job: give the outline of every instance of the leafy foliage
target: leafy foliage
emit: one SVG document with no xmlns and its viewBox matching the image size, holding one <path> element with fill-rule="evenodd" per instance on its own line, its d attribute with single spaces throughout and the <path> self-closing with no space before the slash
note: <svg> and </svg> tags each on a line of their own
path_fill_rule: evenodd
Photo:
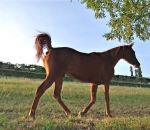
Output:
<svg viewBox="0 0 150 130">
<path fill-rule="evenodd" d="M 110 16 L 110 20 L 108 23 L 108 25 L 111 29 L 111 31 L 105 34 L 104 37 L 108 40 L 114 39 L 123 40 L 128 43 L 130 43 L 134 41 L 134 37 L 138 37 L 141 40 L 146 41 L 144 40 L 149 40 L 150 36 L 150 1 L 148 0 L 82 0 L 81 4 L 82 3 L 86 4 L 87 7 L 91 9 L 95 12 L 95 17 L 98 18 L 104 18 L 108 15 L 107 14 Z"/>
</svg>

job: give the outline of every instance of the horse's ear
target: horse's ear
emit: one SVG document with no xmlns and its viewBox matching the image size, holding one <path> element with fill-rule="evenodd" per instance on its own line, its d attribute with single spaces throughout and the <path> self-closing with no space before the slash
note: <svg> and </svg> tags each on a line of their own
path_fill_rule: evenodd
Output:
<svg viewBox="0 0 150 130">
<path fill-rule="evenodd" d="M 134 44 L 132 43 L 128 46 L 133 47 Z"/>
</svg>

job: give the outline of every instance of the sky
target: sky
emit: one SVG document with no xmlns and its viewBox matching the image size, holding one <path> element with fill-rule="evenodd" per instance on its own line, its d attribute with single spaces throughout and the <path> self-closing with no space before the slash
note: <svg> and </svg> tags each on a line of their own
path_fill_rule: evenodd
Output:
<svg viewBox="0 0 150 130">
<path fill-rule="evenodd" d="M 107 25 L 109 18 L 101 19 L 96 19 L 92 10 L 88 9 L 85 5 L 77 1 L 79 0 L 73 0 L 71 3 L 70 0 L 1 0 L 0 9 L 0 61 L 5 62 L 18 63 L 42 65 L 41 61 L 37 63 L 35 56 L 36 53 L 34 45 L 35 36 L 40 32 L 45 32 L 50 34 L 52 38 L 52 47 L 62 47 L 64 46 L 73 48 L 79 51 L 87 53 L 95 51 L 98 52 L 102 52 L 114 47 L 126 44 L 117 40 L 108 41 L 102 36 L 111 29 Z M 150 44 L 150 40 L 145 42 L 135 39 L 135 43 L 133 47 L 136 53 L 137 58 L 141 64 L 142 73 L 144 77 L 150 77 L 150 50 L 149 52 Z M 115 68 L 115 74 L 124 75 L 130 75 L 130 65 L 126 62 L 124 60 L 120 60 Z"/>
</svg>

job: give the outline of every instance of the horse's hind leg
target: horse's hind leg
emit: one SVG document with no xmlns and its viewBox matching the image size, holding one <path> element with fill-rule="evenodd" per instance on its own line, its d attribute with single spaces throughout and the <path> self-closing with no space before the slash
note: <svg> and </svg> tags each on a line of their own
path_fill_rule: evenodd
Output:
<svg viewBox="0 0 150 130">
<path fill-rule="evenodd" d="M 97 90 L 98 85 L 91 83 L 90 86 L 90 102 L 87 107 L 86 107 L 81 111 L 83 112 L 79 112 L 78 116 L 80 116 L 80 117 L 86 114 L 91 107 L 92 107 L 96 100 L 96 96 Z"/>
<path fill-rule="evenodd" d="M 46 89 L 50 87 L 54 81 L 54 78 L 51 76 L 47 76 L 47 77 L 43 82 L 37 89 L 34 100 L 33 101 L 32 106 L 29 113 L 29 117 L 32 117 L 34 120 L 35 116 L 35 112 L 40 98 L 44 93 L 46 90 Z"/>
<path fill-rule="evenodd" d="M 109 85 L 105 84 L 103 88 L 105 99 L 105 116 L 108 117 L 112 117 L 110 110 L 109 101 Z"/>
<path fill-rule="evenodd" d="M 62 76 L 61 78 L 57 79 L 55 82 L 55 86 L 54 93 L 53 97 L 57 100 L 60 105 L 64 110 L 67 116 L 70 116 L 71 114 L 70 110 L 68 108 L 64 103 L 61 98 L 61 92 L 63 80 Z"/>
</svg>

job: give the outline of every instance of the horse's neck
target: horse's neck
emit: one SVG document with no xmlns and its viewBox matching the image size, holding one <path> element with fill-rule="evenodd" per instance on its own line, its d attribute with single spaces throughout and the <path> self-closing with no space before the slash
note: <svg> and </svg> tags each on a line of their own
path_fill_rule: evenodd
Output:
<svg viewBox="0 0 150 130">
<path fill-rule="evenodd" d="M 122 51 L 120 47 L 116 47 L 118 48 L 115 48 L 109 51 L 109 54 L 112 60 L 112 63 L 114 67 L 115 67 L 115 66 L 118 62 L 121 58 L 122 60 L 122 54 L 121 53 Z"/>
</svg>

